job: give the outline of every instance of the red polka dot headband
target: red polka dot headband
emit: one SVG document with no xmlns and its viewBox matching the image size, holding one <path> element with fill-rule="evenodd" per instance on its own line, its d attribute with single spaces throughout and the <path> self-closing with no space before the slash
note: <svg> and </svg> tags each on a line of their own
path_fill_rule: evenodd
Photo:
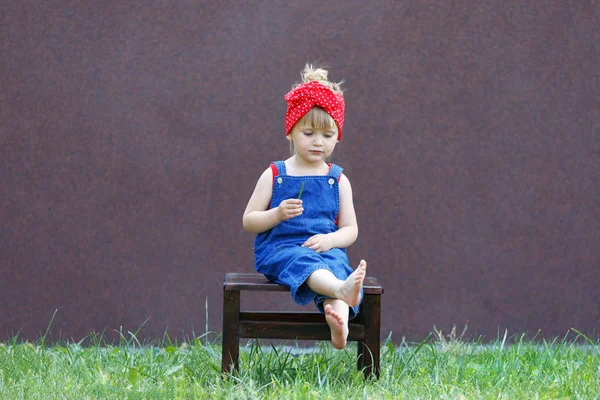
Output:
<svg viewBox="0 0 600 400">
<path fill-rule="evenodd" d="M 341 140 L 344 121 L 344 113 L 345 103 L 342 95 L 334 93 L 332 90 L 316 81 L 312 81 L 298 86 L 285 95 L 284 98 L 288 103 L 288 107 L 285 118 L 286 136 L 290 133 L 295 124 L 315 106 L 323 108 L 334 120 L 338 128 L 338 140 Z"/>
</svg>

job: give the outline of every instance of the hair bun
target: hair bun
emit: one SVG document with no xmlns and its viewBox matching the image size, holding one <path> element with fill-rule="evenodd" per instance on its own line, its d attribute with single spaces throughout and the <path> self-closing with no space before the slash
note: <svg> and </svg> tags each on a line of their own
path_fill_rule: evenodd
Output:
<svg viewBox="0 0 600 400">
<path fill-rule="evenodd" d="M 305 68 L 301 73 L 302 81 L 305 83 L 313 81 L 328 82 L 328 71 L 323 68 L 317 67 L 311 64 L 306 64 Z"/>
<path fill-rule="evenodd" d="M 316 66 L 312 64 L 307 63 L 301 73 L 302 83 L 306 83 L 316 81 L 331 89 L 334 93 L 343 94 L 342 90 L 340 85 L 344 82 L 337 83 L 328 81 L 328 71 L 324 67 L 320 66 Z"/>
</svg>

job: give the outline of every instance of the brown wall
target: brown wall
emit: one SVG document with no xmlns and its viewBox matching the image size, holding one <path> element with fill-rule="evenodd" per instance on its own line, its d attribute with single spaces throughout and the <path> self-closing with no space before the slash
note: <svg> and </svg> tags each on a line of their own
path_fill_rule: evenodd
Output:
<svg viewBox="0 0 600 400">
<path fill-rule="evenodd" d="M 289 155 L 283 131 L 284 97 L 306 60 L 328 62 L 333 80 L 345 79 L 347 112 L 344 138 L 334 157 L 352 181 L 360 228 L 360 239 L 348 250 L 353 264 L 366 257 L 370 272 L 385 284 L 383 336 L 422 338 L 434 328 L 468 327 L 468 335 L 495 338 L 498 331 L 562 336 L 572 327 L 593 335 L 600 319 L 600 54 L 600 3 L 594 0 L 514 1 L 412 1 L 282 2 L 58 0 L 5 2 L 0 7 L 0 193 L 0 341 L 17 334 L 32 340 L 45 331 L 56 309 L 51 337 L 80 339 L 92 331 L 135 330 L 147 320 L 139 335 L 159 339 L 167 329 L 173 339 L 205 332 L 205 304 L 208 300 L 209 330 L 220 331 L 224 271 L 252 271 L 252 236 L 241 228 L 241 215 L 257 178 L 270 161 Z M 291 299 L 250 298 L 248 304 L 267 303 L 291 307 Z"/>
</svg>

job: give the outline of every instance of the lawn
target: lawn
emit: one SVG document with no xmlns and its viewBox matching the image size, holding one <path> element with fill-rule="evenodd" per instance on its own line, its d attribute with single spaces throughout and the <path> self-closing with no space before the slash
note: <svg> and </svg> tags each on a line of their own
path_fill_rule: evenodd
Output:
<svg viewBox="0 0 600 400">
<path fill-rule="evenodd" d="M 464 340 L 454 334 L 445 335 L 437 331 L 421 342 L 395 345 L 388 338 L 382 346 L 380 380 L 364 380 L 361 372 L 356 370 L 356 346 L 351 344 L 345 351 L 335 351 L 327 342 L 308 349 L 293 344 L 274 346 L 249 342 L 240 353 L 240 372 L 232 376 L 222 377 L 220 373 L 221 350 L 217 339 L 211 342 L 202 337 L 176 344 L 167 338 L 159 343 L 139 343 L 134 334 L 121 335 L 121 343 L 109 344 L 95 333 L 80 343 L 46 344 L 43 338 L 34 343 L 21 342 L 17 337 L 0 344 L 0 399 L 262 399 L 403 399 L 593 399 L 600 398 L 600 342 L 591 339 L 576 331 L 570 331 L 565 337 L 550 341 L 516 335 L 509 337 L 502 335 L 490 342 Z"/>
</svg>

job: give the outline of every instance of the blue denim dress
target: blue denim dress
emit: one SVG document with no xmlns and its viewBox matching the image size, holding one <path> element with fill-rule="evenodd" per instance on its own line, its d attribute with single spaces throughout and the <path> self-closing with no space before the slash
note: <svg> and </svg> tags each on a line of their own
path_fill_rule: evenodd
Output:
<svg viewBox="0 0 600 400">
<path fill-rule="evenodd" d="M 299 216 L 280 223 L 270 230 L 257 235 L 254 246 L 255 258 L 255 269 L 272 281 L 290 288 L 292 298 L 298 305 L 306 305 L 313 300 L 320 312 L 324 312 L 323 301 L 328 297 L 316 293 L 309 288 L 306 281 L 310 274 L 318 269 L 328 269 L 339 279 L 344 280 L 354 271 L 349 265 L 346 249 L 335 248 L 319 254 L 312 249 L 300 246 L 310 237 L 317 234 L 325 234 L 337 231 L 336 221 L 339 211 L 339 178 L 342 172 L 342 168 L 332 163 L 328 176 L 287 176 L 284 161 L 276 161 L 275 165 L 279 175 L 274 178 L 270 208 L 275 208 L 284 200 L 298 197 L 302 188 L 303 213 Z M 350 308 L 350 318 L 354 318 L 358 311 L 358 306 Z"/>
</svg>

